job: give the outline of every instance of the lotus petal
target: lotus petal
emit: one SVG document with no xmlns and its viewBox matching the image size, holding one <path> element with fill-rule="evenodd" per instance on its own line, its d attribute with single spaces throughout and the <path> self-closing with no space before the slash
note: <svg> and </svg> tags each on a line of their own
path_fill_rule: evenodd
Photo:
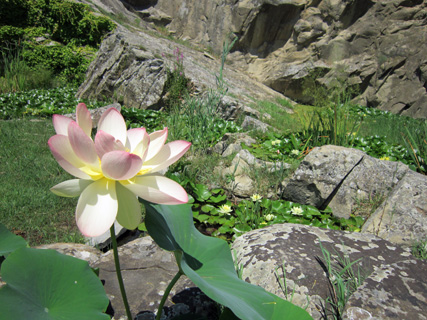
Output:
<svg viewBox="0 0 427 320">
<path fill-rule="evenodd" d="M 79 127 L 76 122 L 71 122 L 68 128 L 68 135 L 71 146 L 77 156 L 83 161 L 88 164 L 90 164 L 96 167 L 98 166 L 98 157 L 96 152 L 94 143 L 91 138 L 86 135 L 82 128 Z"/>
<path fill-rule="evenodd" d="M 147 168 L 146 167 L 151 169 L 150 172 L 157 172 L 167 167 L 178 160 L 178 159 L 182 157 L 185 152 L 187 152 L 191 145 L 191 143 L 186 141 L 181 140 L 177 140 L 164 145 L 161 149 L 154 157 L 147 161 L 143 162 L 143 169 Z M 151 149 L 151 143 L 150 146 Z"/>
<path fill-rule="evenodd" d="M 138 176 L 133 179 L 126 181 L 120 181 L 121 184 L 128 189 L 141 198 L 153 203 L 170 205 L 186 203 L 188 202 L 188 195 L 181 185 L 174 181 L 161 175 L 152 174 L 154 175 L 148 175 Z"/>
<path fill-rule="evenodd" d="M 98 131 L 95 137 L 95 147 L 97 154 L 101 160 L 105 153 L 118 150 L 124 151 L 126 150 L 122 143 L 118 140 L 115 139 L 115 137 L 103 131 Z"/>
<path fill-rule="evenodd" d="M 116 191 L 118 202 L 118 213 L 116 218 L 120 225 L 121 225 L 127 229 L 132 230 L 136 228 L 141 222 L 142 215 L 141 212 L 141 206 L 136 195 L 124 187 L 120 183 L 116 183 Z"/>
<path fill-rule="evenodd" d="M 101 160 L 101 166 L 104 176 L 111 179 L 118 180 L 126 180 L 134 177 L 140 170 L 142 165 L 142 161 L 140 157 L 136 155 L 129 153 L 125 151 L 114 151 L 105 153 Z"/>
<path fill-rule="evenodd" d="M 123 145 L 126 145 L 127 133 L 126 128 L 126 124 L 123 117 L 117 109 L 113 108 L 109 108 L 108 110 L 103 113 L 99 121 L 98 125 L 98 129 L 110 134 L 116 138 L 116 139 L 121 141 Z"/>
<path fill-rule="evenodd" d="M 93 237 L 101 235 L 110 229 L 116 218 L 118 209 L 118 203 L 116 193 L 116 182 L 106 179 L 101 179 L 94 182 L 84 189 L 78 201 L 76 212 L 76 222 L 79 229 L 84 236 Z"/>
<path fill-rule="evenodd" d="M 84 103 L 80 103 L 77 105 L 76 112 L 76 119 L 77 123 L 83 130 L 87 136 L 91 137 L 92 126 L 92 122 L 91 115 L 86 106 Z"/>
<path fill-rule="evenodd" d="M 61 115 L 54 114 L 52 118 L 53 125 L 55 130 L 57 134 L 68 136 L 68 126 L 73 120 L 68 117 Z"/>
<path fill-rule="evenodd" d="M 164 145 L 167 139 L 168 132 L 168 128 L 164 128 L 163 130 L 156 131 L 152 133 L 149 135 L 150 139 L 150 144 L 147 153 L 145 161 L 147 161 L 154 157 L 161 149 Z"/>
<path fill-rule="evenodd" d="M 49 138 L 48 144 L 54 157 L 61 167 L 69 173 L 74 176 L 83 179 L 92 179 L 89 175 L 79 168 L 84 167 L 84 163 L 77 157 L 72 148 L 67 137 L 63 135 L 56 135 Z"/>
<path fill-rule="evenodd" d="M 93 180 L 75 179 L 71 179 L 73 180 L 68 180 L 60 183 L 56 185 L 50 189 L 53 193 L 59 196 L 66 197 L 76 197 L 80 195 L 86 187 L 88 187 L 92 182 L 93 184 Z"/>
<path fill-rule="evenodd" d="M 130 152 L 140 156 L 143 161 L 146 155 L 150 142 L 150 138 L 148 134 L 147 133 L 145 128 L 135 128 L 127 131 L 127 137 L 128 137 L 126 146 L 130 151 Z"/>
</svg>

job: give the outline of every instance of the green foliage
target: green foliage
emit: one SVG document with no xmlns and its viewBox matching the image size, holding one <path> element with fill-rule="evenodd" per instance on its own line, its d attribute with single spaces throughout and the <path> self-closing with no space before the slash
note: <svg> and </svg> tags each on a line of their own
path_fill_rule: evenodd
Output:
<svg viewBox="0 0 427 320">
<path fill-rule="evenodd" d="M 353 215 L 348 219 L 334 217 L 330 208 L 321 211 L 312 206 L 299 204 L 288 201 L 280 200 L 273 200 L 264 198 L 257 200 L 243 200 L 239 203 L 233 203 L 228 200 L 225 191 L 221 188 L 209 189 L 205 184 L 196 184 L 187 178 L 182 179 L 177 175 L 169 175 L 170 178 L 180 183 L 186 190 L 189 195 L 189 202 L 192 206 L 193 217 L 197 227 L 201 232 L 224 239 L 229 241 L 242 234 L 251 230 L 264 227 L 268 225 L 282 223 L 296 223 L 337 230 L 359 231 L 364 222 L 362 217 Z"/>
<path fill-rule="evenodd" d="M 54 87 L 59 82 L 77 85 L 83 82 L 88 65 L 95 56 L 96 48 L 101 42 L 104 35 L 115 29 L 115 24 L 105 17 L 93 15 L 89 10 L 89 6 L 76 2 L 57 0 L 29 0 L 23 1 L 9 0 L 0 2 L 0 12 L 7 12 L 7 15 L 0 14 L 0 51 L 1 55 L 0 68 L 0 92 L 10 92 L 35 88 Z M 49 85 L 38 79 L 42 75 L 44 80 L 50 80 Z M 43 41 L 34 38 L 42 36 L 47 40 Z M 18 69 L 10 66 L 11 63 L 21 67 Z M 9 12 L 13 12 L 10 16 L 16 16 L 14 20 L 9 18 Z M 24 87 L 23 82 L 31 82 Z"/>
<path fill-rule="evenodd" d="M 427 174 L 427 121 L 425 121 L 423 130 L 415 130 L 412 135 L 408 127 L 404 127 L 406 132 L 402 134 L 403 138 L 403 141 L 407 148 L 407 150 L 411 150 L 410 155 L 412 159 L 412 163 L 415 164 L 418 171 L 424 174 Z"/>
<path fill-rule="evenodd" d="M 169 68 L 167 71 L 167 79 L 165 85 L 164 91 L 167 92 L 165 102 L 168 108 L 179 108 L 182 104 L 184 100 L 188 95 L 189 91 L 190 80 L 185 77 L 183 62 L 184 57 L 178 47 L 173 51 L 174 59 L 173 69 Z"/>
<path fill-rule="evenodd" d="M 6 227 L 25 238 L 31 246 L 48 243 L 63 242 L 85 242 L 77 228 L 74 214 L 77 199 L 57 197 L 49 189 L 58 183 L 73 178 L 62 170 L 53 157 L 47 145 L 47 141 L 55 133 L 50 120 L 43 120 L 31 121 L 27 119 L 17 119 L 19 120 L 0 121 L 0 178 L 1 182 L 0 187 L 0 221 L 4 223 Z"/>
<path fill-rule="evenodd" d="M 339 253 L 335 252 L 336 257 L 335 261 L 329 251 L 325 249 L 320 241 L 319 242 L 326 268 L 326 273 L 330 286 L 331 295 L 325 300 L 326 305 L 324 310 L 326 318 L 328 318 L 330 314 L 335 319 L 342 319 L 344 314 L 345 307 L 350 297 L 363 282 L 367 276 L 366 272 L 360 267 L 360 259 L 351 262 L 348 256 L 337 254 Z"/>
<path fill-rule="evenodd" d="M 0 25 L 12 26 L 20 28 L 31 27 L 39 27 L 43 28 L 44 32 L 50 34 L 52 39 L 66 44 L 73 43 L 76 45 L 88 45 L 95 46 L 99 45 L 104 35 L 115 29 L 115 24 L 108 19 L 102 16 L 97 16 L 92 14 L 88 5 L 69 1 L 57 0 L 28 0 L 24 1 L 14 0 L 2 1 L 0 8 Z M 9 29 L 8 37 L 16 34 L 17 30 Z"/>
<path fill-rule="evenodd" d="M 165 114 L 159 111 L 142 109 L 128 108 L 122 108 L 121 113 L 126 120 L 126 124 L 128 128 L 136 128 L 143 127 L 147 129 L 147 132 L 157 131 L 163 129 L 163 125 L 165 116 Z"/>
<path fill-rule="evenodd" d="M 202 97 L 192 97 L 185 100 L 181 107 L 171 110 L 166 121 L 167 125 L 170 129 L 170 133 L 172 140 L 179 140 L 183 139 L 191 142 L 194 147 L 204 150 L 214 145 L 221 140 L 225 133 L 229 132 L 231 133 L 238 132 L 242 129 L 233 122 L 221 119 L 216 112 L 220 101 L 220 95 L 216 92 L 210 92 Z"/>
<path fill-rule="evenodd" d="M 105 102 L 90 101 L 84 100 L 77 100 L 75 96 L 77 89 L 75 88 L 54 88 L 56 89 L 42 90 L 36 89 L 24 92 L 1 94 L 0 97 L 0 119 L 12 119 L 30 116 L 45 117 L 55 114 L 63 114 L 75 112 L 76 105 L 80 102 L 85 102 L 88 108 L 97 108 L 105 105 Z"/>
<path fill-rule="evenodd" d="M 30 67 L 38 66 L 42 65 L 48 69 L 53 71 L 53 73 L 60 76 L 66 82 L 73 85 L 78 85 L 84 81 L 86 71 L 91 61 L 86 55 L 93 55 L 95 50 L 88 48 L 77 48 L 73 46 L 53 45 L 55 46 L 42 46 L 29 43 L 25 43 L 22 53 L 22 57 Z"/>
<path fill-rule="evenodd" d="M 149 233 L 159 246 L 168 251 L 173 251 L 179 267 L 180 273 L 183 273 L 210 298 L 230 309 L 239 319 L 283 319 L 284 314 L 288 319 L 311 319 L 310 315 L 300 308 L 268 292 L 261 288 L 250 284 L 238 278 L 228 244 L 220 239 L 204 236 L 195 229 L 192 220 L 191 208 L 188 204 L 175 206 L 155 205 L 144 201 L 146 209 L 146 223 Z"/>
<path fill-rule="evenodd" d="M 6 256 L 10 254 L 12 252 L 20 248 L 28 246 L 27 242 L 21 237 L 18 236 L 9 231 L 1 222 L 0 224 L 0 257 Z"/>
<path fill-rule="evenodd" d="M 425 238 L 415 242 L 412 246 L 411 251 L 412 255 L 418 259 L 423 260 L 427 260 L 427 238 Z"/>
<path fill-rule="evenodd" d="M 24 247 L 12 252 L 1 265 L 1 271 L 2 279 L 6 284 L 0 288 L 0 312 L 3 319 L 33 319 L 37 320 L 48 319 L 80 319 L 84 320 L 109 319 L 109 316 L 104 313 L 108 305 L 109 301 L 100 280 L 85 261 L 59 253 L 54 250 L 33 249 Z"/>
</svg>

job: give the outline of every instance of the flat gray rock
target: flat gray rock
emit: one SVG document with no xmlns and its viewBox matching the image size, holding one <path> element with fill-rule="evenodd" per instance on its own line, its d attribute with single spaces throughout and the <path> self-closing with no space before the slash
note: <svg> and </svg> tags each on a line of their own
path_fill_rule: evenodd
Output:
<svg viewBox="0 0 427 320">
<path fill-rule="evenodd" d="M 173 253 L 165 251 L 157 246 L 149 236 L 137 239 L 119 247 L 119 256 L 124 283 L 126 290 L 131 311 L 134 316 L 143 311 L 156 312 L 161 298 L 169 283 L 175 275 L 178 269 Z M 100 269 L 99 275 L 100 279 L 104 282 L 104 286 L 114 311 L 114 316 L 117 320 L 120 316 L 125 315 L 125 311 L 116 276 L 113 253 L 111 249 L 101 257 L 96 266 Z M 194 286 L 185 276 L 182 276 L 172 290 L 166 305 L 171 307 L 172 303 L 170 297 L 177 293 Z"/>
<path fill-rule="evenodd" d="M 355 320 L 405 319 L 416 320 L 427 320 L 427 285 L 426 281 L 427 271 L 427 262 L 419 260 L 407 260 L 389 265 L 383 265 L 371 274 L 350 298 L 347 304 L 344 319 Z"/>
<path fill-rule="evenodd" d="M 235 250 L 236 264 L 243 266 L 243 279 L 261 287 L 304 308 L 316 319 L 322 319 L 324 311 L 324 299 L 330 296 L 331 288 L 326 273 L 326 262 L 321 252 L 320 243 L 333 257 L 333 262 L 337 263 L 337 256 L 347 257 L 350 262 L 360 259 L 360 270 L 367 276 L 377 269 L 386 264 L 391 264 L 408 259 L 411 255 L 409 251 L 368 233 L 353 233 L 293 224 L 275 224 L 262 229 L 253 230 L 237 238 L 231 248 Z M 279 275 L 280 281 L 284 281 L 286 276 L 287 293 L 281 288 L 277 274 Z"/>
</svg>

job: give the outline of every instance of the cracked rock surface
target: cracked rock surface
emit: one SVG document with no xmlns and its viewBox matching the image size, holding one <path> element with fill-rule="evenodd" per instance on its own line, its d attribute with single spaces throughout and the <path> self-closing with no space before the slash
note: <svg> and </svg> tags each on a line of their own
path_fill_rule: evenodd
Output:
<svg viewBox="0 0 427 320">
<path fill-rule="evenodd" d="M 362 231 L 372 233 L 382 238 L 398 244 L 412 245 L 414 241 L 424 238 L 427 234 L 427 177 L 411 170 L 405 165 L 399 162 L 385 161 L 374 158 L 359 150 L 330 145 L 315 148 L 305 157 L 296 171 L 284 184 L 282 198 L 289 201 L 316 206 L 318 208 L 325 208 L 329 206 L 335 216 L 349 218 L 359 201 L 368 201 L 374 197 L 383 197 L 382 203 L 364 224 Z"/>
<path fill-rule="evenodd" d="M 232 248 L 235 252 L 237 264 L 243 266 L 243 280 L 259 286 L 306 309 L 315 319 L 322 319 L 325 313 L 324 301 L 331 293 L 331 288 L 325 271 L 327 263 L 321 251 L 320 243 L 333 257 L 332 262 L 337 263 L 340 257 L 346 257 L 352 262 L 360 259 L 359 263 L 362 274 L 367 276 L 385 265 L 389 265 L 410 259 L 411 255 L 408 249 L 403 248 L 368 233 L 352 233 L 294 224 L 278 224 L 251 231 L 237 238 L 233 244 Z M 287 289 L 283 290 L 278 282 L 286 280 Z M 417 273 L 410 276 L 423 278 Z M 415 261 L 416 266 L 420 266 L 419 261 Z M 356 263 L 353 270 L 357 272 Z"/>
<path fill-rule="evenodd" d="M 346 306 L 346 310 L 344 315 L 344 319 L 362 320 L 397 319 L 415 319 L 423 320 L 427 319 L 427 286 L 425 279 L 427 272 L 427 262 L 418 260 L 408 260 L 388 265 L 383 265 L 371 274 L 350 298 Z"/>
</svg>

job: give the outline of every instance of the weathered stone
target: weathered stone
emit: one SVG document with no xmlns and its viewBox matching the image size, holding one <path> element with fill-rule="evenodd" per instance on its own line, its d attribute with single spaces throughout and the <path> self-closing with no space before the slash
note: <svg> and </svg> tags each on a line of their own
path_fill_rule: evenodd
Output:
<svg viewBox="0 0 427 320">
<path fill-rule="evenodd" d="M 309 204 L 322 209 L 329 205 L 336 216 L 348 218 L 352 212 L 357 200 L 368 199 L 374 195 L 381 195 L 386 198 L 390 192 L 409 170 L 407 166 L 399 162 L 382 161 L 374 158 L 359 150 L 329 145 L 313 149 L 304 159 L 291 178 L 284 183 L 283 199 L 303 204 Z"/>
<path fill-rule="evenodd" d="M 261 229 L 253 230 L 237 238 L 231 248 L 235 250 L 236 264 L 243 266 L 243 279 L 253 284 L 258 285 L 283 298 L 291 300 L 295 304 L 305 308 L 316 319 L 322 319 L 323 315 L 324 299 L 330 296 L 330 286 L 326 273 L 326 262 L 320 247 L 320 243 L 331 254 L 333 263 L 337 264 L 338 256 L 345 257 L 351 262 L 361 259 L 358 264 L 363 275 L 367 275 L 383 266 L 406 260 L 411 256 L 409 249 L 402 248 L 369 233 L 353 233 L 293 224 L 276 224 Z M 278 281 L 278 276 L 282 282 L 286 279 L 287 296 Z M 407 276 L 410 278 L 423 277 L 417 272 Z M 355 273 L 357 264 L 352 266 Z"/>
<path fill-rule="evenodd" d="M 382 204 L 371 216 L 365 223 L 362 229 L 363 232 L 370 232 L 393 243 L 404 244 L 411 246 L 414 242 L 427 237 L 427 180 L 426 176 L 409 170 L 393 189 L 386 200 Z"/>
<path fill-rule="evenodd" d="M 360 91 L 359 102 L 369 106 L 377 106 L 382 109 L 421 118 L 427 117 L 427 109 L 425 105 L 427 97 L 425 75 L 426 53 L 426 1 L 409 1 L 403 5 L 401 0 L 389 0 L 373 1 L 369 0 L 347 1 L 326 0 L 311 2 L 303 0 L 275 1 L 268 0 L 256 1 L 200 1 L 161 0 L 146 2 L 125 1 L 138 11 L 141 6 L 145 9 L 142 18 L 163 26 L 170 21 L 165 27 L 176 37 L 209 47 L 219 54 L 224 41 L 230 34 L 240 35 L 230 59 L 234 65 L 249 73 L 262 82 L 292 98 L 304 102 L 313 102 L 313 98 L 302 94 L 303 81 L 312 77 L 322 77 L 328 72 L 331 79 L 338 69 L 343 73 L 343 79 L 357 79 Z M 405 58 L 399 64 L 393 64 L 399 58 Z M 168 17 L 166 20 L 158 17 Z"/>
<path fill-rule="evenodd" d="M 136 36 L 133 36 L 129 33 L 118 31 L 105 39 L 102 43 L 96 58 L 91 64 L 88 70 L 85 81 L 80 87 L 76 96 L 82 99 L 91 99 L 102 97 L 115 98 L 120 103 L 130 107 L 145 109 L 149 108 L 158 109 L 161 107 L 160 102 L 167 76 L 166 70 L 163 60 L 156 58 L 142 46 L 134 44 Z"/>
<path fill-rule="evenodd" d="M 143 237 L 135 240 L 119 247 L 119 254 L 123 279 L 127 293 L 131 312 L 135 315 L 142 311 L 156 312 L 163 293 L 167 286 L 178 270 L 178 269 L 173 253 L 165 251 L 159 248 L 150 237 Z M 99 274 L 100 279 L 104 282 L 104 286 L 114 311 L 114 317 L 117 319 L 125 314 L 124 308 L 116 276 L 113 252 L 110 250 L 101 257 L 96 265 L 100 269 Z M 170 297 L 177 293 L 194 286 L 188 278 L 182 277 L 172 290 L 171 295 L 168 299 L 166 306 L 171 306 L 172 302 Z"/>
<path fill-rule="evenodd" d="M 250 130 L 248 129 L 258 130 L 262 132 L 264 132 L 268 131 L 271 127 L 271 126 L 257 119 L 253 118 L 249 116 L 245 116 L 244 120 L 241 126 L 242 126 L 243 129 Z"/>
<path fill-rule="evenodd" d="M 93 269 L 97 264 L 102 256 L 103 252 L 89 245 L 74 243 L 55 243 L 49 244 L 40 245 L 33 248 L 40 249 L 49 249 L 56 250 L 57 252 L 83 260 L 87 261 Z"/>
<path fill-rule="evenodd" d="M 102 44 L 97 56 L 89 68 L 86 81 L 80 86 L 77 96 L 81 98 L 109 98 L 114 99 L 126 107 L 147 108 L 157 109 L 164 106 L 166 69 L 175 66 L 176 58 L 171 54 L 177 47 L 183 55 L 183 64 L 185 75 L 191 82 L 196 92 L 204 92 L 208 89 L 217 89 L 218 81 L 217 75 L 222 67 L 219 59 L 212 60 L 203 53 L 186 46 L 174 43 L 167 39 L 156 37 L 145 32 L 132 32 L 118 25 L 116 30 L 105 38 Z M 241 72 L 236 70 L 229 65 L 225 65 L 222 71 L 223 80 L 228 90 L 227 94 L 232 95 L 234 99 L 222 98 L 228 100 L 234 100 L 240 108 L 253 103 L 253 99 L 262 100 L 274 100 L 278 98 L 285 99 L 283 95 L 256 81 Z"/>
<path fill-rule="evenodd" d="M 230 155 L 234 153 L 238 153 L 242 149 L 241 144 L 243 143 L 248 146 L 252 145 L 257 141 L 245 133 L 226 133 L 223 137 L 221 141 L 216 144 L 213 148 L 213 151 L 220 154 L 225 157 Z"/>
<path fill-rule="evenodd" d="M 418 260 L 407 260 L 389 265 L 384 265 L 375 270 L 353 294 L 346 305 L 346 309 L 344 313 L 344 319 L 354 320 L 404 319 L 427 320 L 427 285 L 423 278 L 427 273 L 427 262 Z"/>
</svg>

